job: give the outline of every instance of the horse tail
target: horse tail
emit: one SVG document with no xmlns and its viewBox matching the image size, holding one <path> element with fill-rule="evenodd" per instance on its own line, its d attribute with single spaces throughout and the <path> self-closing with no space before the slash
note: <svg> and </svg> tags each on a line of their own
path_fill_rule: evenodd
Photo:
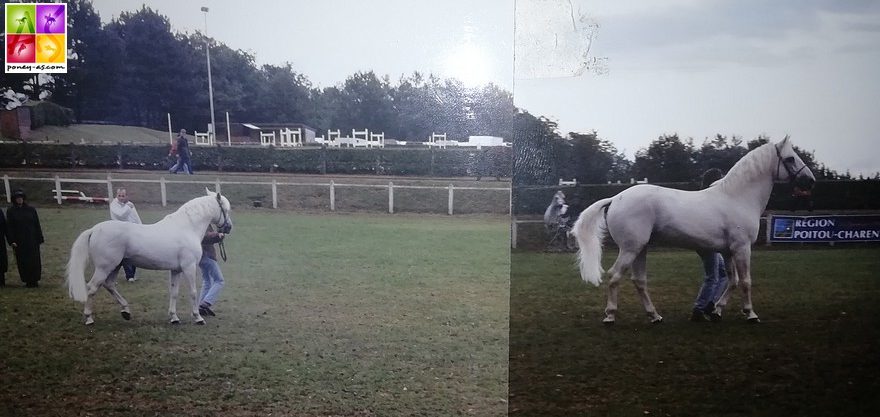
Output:
<svg viewBox="0 0 880 417">
<path fill-rule="evenodd" d="M 85 271 L 89 258 L 89 242 L 93 229 L 88 229 L 80 234 L 75 241 L 72 247 L 69 261 L 66 268 L 66 279 L 69 291 L 70 297 L 79 302 L 86 302 L 87 298 L 87 289 L 85 279 Z"/>
<path fill-rule="evenodd" d="M 578 254 L 578 260 L 581 276 L 584 281 L 598 286 L 601 282 L 601 277 L 604 272 L 601 266 L 602 242 L 607 230 L 607 225 L 603 228 L 604 218 L 604 213 L 611 201 L 611 197 L 595 202 L 580 214 L 572 229 L 572 233 L 576 237 L 579 249 Z"/>
</svg>

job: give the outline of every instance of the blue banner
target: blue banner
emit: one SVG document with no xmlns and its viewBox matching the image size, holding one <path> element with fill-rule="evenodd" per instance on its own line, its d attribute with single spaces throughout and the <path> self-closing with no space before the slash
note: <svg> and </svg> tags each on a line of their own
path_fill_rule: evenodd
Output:
<svg viewBox="0 0 880 417">
<path fill-rule="evenodd" d="M 773 215 L 771 219 L 770 242 L 857 242 L 880 241 L 880 215 L 843 215 L 837 216 L 833 215 L 819 216 L 789 216 Z"/>
</svg>

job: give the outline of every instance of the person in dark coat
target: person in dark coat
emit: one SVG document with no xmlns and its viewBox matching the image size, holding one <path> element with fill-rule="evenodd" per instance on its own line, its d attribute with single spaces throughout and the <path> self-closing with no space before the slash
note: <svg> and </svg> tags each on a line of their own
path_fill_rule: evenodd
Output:
<svg viewBox="0 0 880 417">
<path fill-rule="evenodd" d="M 27 204 L 25 194 L 22 190 L 18 189 L 12 193 L 13 205 L 8 208 L 6 215 L 6 240 L 13 249 L 17 263 L 20 277 L 27 287 L 37 287 L 41 276 L 41 264 L 40 245 L 45 242 L 36 210 Z"/>
<path fill-rule="evenodd" d="M 0 209 L 0 287 L 5 287 L 5 274 L 8 269 L 8 262 L 6 244 L 6 222 L 4 213 Z"/>
</svg>

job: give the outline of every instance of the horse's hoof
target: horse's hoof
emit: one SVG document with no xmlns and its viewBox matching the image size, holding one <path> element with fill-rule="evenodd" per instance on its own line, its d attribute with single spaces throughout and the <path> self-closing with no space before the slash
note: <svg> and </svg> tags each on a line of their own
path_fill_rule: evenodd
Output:
<svg viewBox="0 0 880 417">
<path fill-rule="evenodd" d="M 752 324 L 757 324 L 761 322 L 759 318 L 757 317 L 753 317 L 748 319 L 748 322 Z"/>
<path fill-rule="evenodd" d="M 206 323 L 207 322 L 203 319 L 198 319 L 200 320 L 196 320 L 195 323 L 197 325 L 205 325 Z"/>
<path fill-rule="evenodd" d="M 121 314 L 123 319 L 127 321 L 131 319 L 131 315 L 130 312 L 126 311 L 122 311 Z"/>
<path fill-rule="evenodd" d="M 94 320 L 90 317 L 88 317 L 85 321 L 84 325 L 85 324 L 87 326 L 93 325 L 94 324 Z"/>
<path fill-rule="evenodd" d="M 607 326 L 610 326 L 615 324 L 615 319 L 606 317 L 607 318 L 603 319 L 602 323 Z"/>
<path fill-rule="evenodd" d="M 651 324 L 658 324 L 662 323 L 663 319 L 663 318 L 659 316 L 651 320 Z"/>
<path fill-rule="evenodd" d="M 175 325 L 181 324 L 180 323 L 179 319 L 173 319 L 170 322 L 170 324 Z"/>
<path fill-rule="evenodd" d="M 712 312 L 708 315 L 711 322 L 718 322 L 722 321 L 722 317 L 721 314 Z"/>
</svg>

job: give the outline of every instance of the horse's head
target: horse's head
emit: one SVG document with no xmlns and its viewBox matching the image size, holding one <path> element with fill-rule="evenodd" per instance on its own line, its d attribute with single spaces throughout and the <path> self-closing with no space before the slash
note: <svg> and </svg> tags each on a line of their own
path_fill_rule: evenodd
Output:
<svg viewBox="0 0 880 417">
<path fill-rule="evenodd" d="M 801 158 L 797 155 L 787 135 L 782 141 L 774 145 L 778 161 L 775 173 L 775 178 L 780 181 L 787 182 L 793 185 L 795 195 L 809 195 L 816 181 L 814 175 Z"/>
<path fill-rule="evenodd" d="M 231 232 L 233 225 L 231 215 L 231 205 L 227 198 L 219 193 L 213 192 L 206 188 L 207 195 L 214 198 L 218 205 L 219 209 L 219 215 L 214 220 L 214 224 L 218 225 L 218 232 L 226 234 Z"/>
</svg>

